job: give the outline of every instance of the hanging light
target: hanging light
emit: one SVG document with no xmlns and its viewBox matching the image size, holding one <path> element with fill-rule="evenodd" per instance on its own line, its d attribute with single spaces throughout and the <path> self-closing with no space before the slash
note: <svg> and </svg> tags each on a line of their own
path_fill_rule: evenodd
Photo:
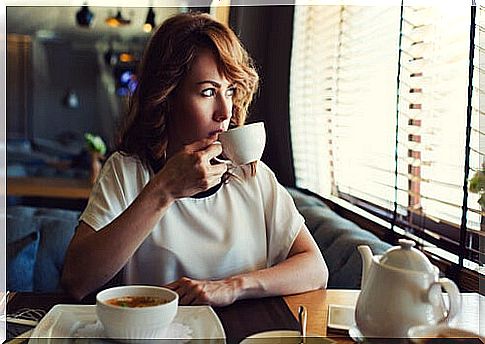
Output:
<svg viewBox="0 0 485 344">
<path fill-rule="evenodd" d="M 108 66 L 113 66 L 117 64 L 118 60 L 118 54 L 114 52 L 113 48 L 110 45 L 110 48 L 105 52 L 104 57 L 105 64 Z"/>
<path fill-rule="evenodd" d="M 128 25 L 131 23 L 131 20 L 123 18 L 120 9 L 118 9 L 116 16 L 111 16 L 107 18 L 106 17 L 105 23 L 110 26 L 112 27 L 116 27 Z"/>
<path fill-rule="evenodd" d="M 71 109 L 75 109 L 79 108 L 80 104 L 79 97 L 77 93 L 73 90 L 72 89 L 68 89 L 65 94 L 62 100 L 63 105 L 67 108 Z"/>
<path fill-rule="evenodd" d="M 81 8 L 76 14 L 76 21 L 79 26 L 84 27 L 90 27 L 93 21 L 94 15 L 89 9 L 87 5 L 86 4 L 81 7 Z"/>
<path fill-rule="evenodd" d="M 134 55 L 128 52 L 123 52 L 119 54 L 119 61 L 123 63 L 128 63 L 137 61 Z"/>
<path fill-rule="evenodd" d="M 145 23 L 143 26 L 143 31 L 148 33 L 151 32 L 151 31 L 155 25 L 155 14 L 152 7 L 149 7 Z"/>
</svg>

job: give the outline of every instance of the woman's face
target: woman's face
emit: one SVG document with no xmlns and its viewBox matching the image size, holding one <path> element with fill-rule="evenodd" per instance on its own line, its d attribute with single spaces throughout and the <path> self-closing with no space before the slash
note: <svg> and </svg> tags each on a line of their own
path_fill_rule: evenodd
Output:
<svg viewBox="0 0 485 344">
<path fill-rule="evenodd" d="M 172 153 L 179 150 L 182 146 L 208 137 L 220 132 L 227 130 L 232 115 L 233 97 L 235 86 L 226 79 L 218 70 L 217 59 L 213 52 L 208 49 L 200 49 L 189 71 L 176 90 L 168 125 L 169 151 Z"/>
</svg>

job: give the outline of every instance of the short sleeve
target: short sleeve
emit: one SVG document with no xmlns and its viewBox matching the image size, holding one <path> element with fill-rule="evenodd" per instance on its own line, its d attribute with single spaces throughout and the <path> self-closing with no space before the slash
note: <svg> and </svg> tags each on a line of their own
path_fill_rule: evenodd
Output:
<svg viewBox="0 0 485 344">
<path fill-rule="evenodd" d="M 257 177 L 263 194 L 263 198 L 267 237 L 268 266 L 272 266 L 286 259 L 295 239 L 304 223 L 304 218 L 298 211 L 291 196 L 287 191 L 277 180 L 273 172 L 263 162 L 258 162 L 257 171 Z"/>
<path fill-rule="evenodd" d="M 137 187 L 137 180 L 136 165 L 132 162 L 117 152 L 106 161 L 101 171 L 98 179 L 92 189 L 86 208 L 79 219 L 85 222 L 97 231 L 109 224 L 127 208 L 139 192 L 139 187 Z"/>
</svg>

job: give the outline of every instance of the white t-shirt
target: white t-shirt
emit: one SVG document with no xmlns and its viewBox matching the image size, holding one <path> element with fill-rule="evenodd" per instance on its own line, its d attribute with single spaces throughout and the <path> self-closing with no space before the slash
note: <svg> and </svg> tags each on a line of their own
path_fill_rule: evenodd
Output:
<svg viewBox="0 0 485 344">
<path fill-rule="evenodd" d="M 238 169 L 233 173 L 242 178 L 232 178 L 213 194 L 203 198 L 186 198 L 178 199 L 172 204 L 156 226 L 130 259 L 124 269 L 123 278 L 126 284 L 146 284 L 163 285 L 185 276 L 196 279 L 220 279 L 241 273 L 257 270 L 275 265 L 285 259 L 304 221 L 303 217 L 299 214 L 290 195 L 277 181 L 272 171 L 263 162 L 258 162 L 256 177 L 244 176 L 242 170 Z M 87 206 L 80 219 L 96 230 L 102 229 L 123 212 L 134 200 L 148 182 L 153 174 L 152 170 L 143 165 L 138 158 L 123 155 L 116 151 L 105 163 L 98 179 L 92 190 Z"/>
</svg>

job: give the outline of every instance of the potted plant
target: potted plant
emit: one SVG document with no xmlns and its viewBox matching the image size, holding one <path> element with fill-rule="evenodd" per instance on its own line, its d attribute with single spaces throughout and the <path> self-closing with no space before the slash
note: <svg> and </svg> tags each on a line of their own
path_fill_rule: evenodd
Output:
<svg viewBox="0 0 485 344">
<path fill-rule="evenodd" d="M 87 133 L 84 135 L 87 147 L 90 157 L 90 175 L 89 179 L 91 184 L 94 184 L 98 176 L 102 166 L 102 161 L 104 160 L 106 151 L 106 146 L 104 142 L 100 136 L 94 135 L 90 133 Z"/>
<path fill-rule="evenodd" d="M 470 179 L 470 183 L 467 189 L 471 192 L 476 193 L 480 195 L 478 202 L 482 210 L 481 214 L 482 216 L 481 221 L 481 230 L 484 230 L 485 222 L 485 161 L 482 165 L 482 168 L 475 172 L 474 176 Z"/>
<path fill-rule="evenodd" d="M 480 195 L 478 202 L 480 204 L 482 211 L 482 215 L 483 217 L 483 212 L 485 209 L 485 163 L 483 163 L 482 168 L 475 172 L 474 176 L 470 179 L 469 186 L 469 191 L 473 193 L 476 193 Z"/>
</svg>

